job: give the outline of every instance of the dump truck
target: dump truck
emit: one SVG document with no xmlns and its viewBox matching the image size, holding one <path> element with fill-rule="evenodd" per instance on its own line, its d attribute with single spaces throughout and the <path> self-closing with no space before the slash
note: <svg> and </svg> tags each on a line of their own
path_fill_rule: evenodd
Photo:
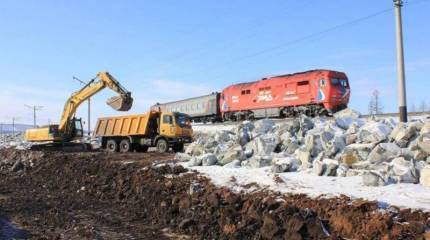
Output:
<svg viewBox="0 0 430 240">
<path fill-rule="evenodd" d="M 82 143 L 83 131 L 81 118 L 74 117 L 78 108 L 83 102 L 103 89 L 107 87 L 119 94 L 107 100 L 107 104 L 117 111 L 127 111 L 132 107 L 133 99 L 131 96 L 131 92 L 127 91 L 109 72 L 99 72 L 95 77 L 79 90 L 73 93 L 66 102 L 64 108 L 59 124 L 53 124 L 26 130 L 25 135 L 25 140 L 29 142 L 36 143 L 32 146 L 32 150 L 61 150 L 66 151 L 71 150 L 76 151 L 86 150 L 92 146 L 86 143 Z"/>
<path fill-rule="evenodd" d="M 144 114 L 121 116 L 98 118 L 96 125 L 94 135 L 101 139 L 101 148 L 109 152 L 132 152 L 130 151 L 147 152 L 149 147 L 156 147 L 159 153 L 164 153 L 172 148 L 174 152 L 182 152 L 184 148 L 184 144 L 192 141 L 193 130 L 192 130 L 190 117 L 185 114 L 177 112 L 164 112 L 152 110 Z"/>
</svg>

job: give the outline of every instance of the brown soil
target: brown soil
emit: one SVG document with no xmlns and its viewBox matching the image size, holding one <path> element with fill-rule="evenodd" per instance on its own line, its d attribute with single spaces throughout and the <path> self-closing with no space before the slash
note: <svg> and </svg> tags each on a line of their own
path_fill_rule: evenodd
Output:
<svg viewBox="0 0 430 240">
<path fill-rule="evenodd" d="M 227 189 L 214 187 L 208 180 L 173 163 L 171 154 L 145 153 L 141 154 L 73 153 L 59 153 L 53 152 L 41 153 L 0 150 L 0 239 L 17 238 L 48 239 L 345 239 L 421 239 L 429 225 L 429 213 L 391 208 L 383 211 L 378 208 L 377 203 L 360 200 L 353 201 L 347 197 L 327 199 L 312 199 L 302 195 L 286 196 L 271 192 L 259 192 L 250 194 L 234 193 Z M 21 165 L 17 167 L 16 161 L 22 161 Z"/>
</svg>

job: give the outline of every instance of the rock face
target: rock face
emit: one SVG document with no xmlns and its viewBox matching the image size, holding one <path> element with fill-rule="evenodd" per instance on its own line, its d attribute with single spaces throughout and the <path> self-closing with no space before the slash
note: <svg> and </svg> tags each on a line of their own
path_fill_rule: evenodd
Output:
<svg viewBox="0 0 430 240">
<path fill-rule="evenodd" d="M 259 168 L 269 166 L 272 173 L 282 173 L 294 171 L 306 171 L 319 176 L 336 176 L 341 177 L 362 176 L 363 184 L 367 186 L 380 186 L 396 183 L 416 183 L 420 182 L 425 185 L 428 169 L 426 168 L 430 163 L 430 120 L 419 120 L 406 123 L 398 123 L 392 119 L 370 119 L 358 118 L 359 113 L 348 109 L 337 113 L 334 118 L 326 118 L 322 117 L 312 118 L 301 116 L 293 120 L 277 121 L 266 119 L 253 122 L 247 121 L 240 123 L 230 131 L 221 130 L 214 133 L 199 135 L 196 141 L 187 147 L 185 154 L 176 154 L 175 159 L 179 161 L 188 161 L 189 166 L 209 166 L 215 164 L 230 168 L 243 167 Z"/>
</svg>

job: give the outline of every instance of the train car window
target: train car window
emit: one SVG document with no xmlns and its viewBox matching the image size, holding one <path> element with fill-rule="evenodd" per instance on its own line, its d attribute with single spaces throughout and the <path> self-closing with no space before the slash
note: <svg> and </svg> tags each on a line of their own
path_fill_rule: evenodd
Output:
<svg viewBox="0 0 430 240">
<path fill-rule="evenodd" d="M 302 86 L 309 85 L 309 81 L 301 81 L 297 83 L 298 86 Z"/>
<path fill-rule="evenodd" d="M 264 88 L 259 88 L 259 91 L 264 91 Z"/>
<path fill-rule="evenodd" d="M 250 90 L 246 90 L 246 94 L 250 94 L 252 92 Z"/>
<path fill-rule="evenodd" d="M 172 116 L 168 115 L 164 115 L 163 118 L 163 123 L 168 124 L 172 124 L 173 122 Z"/>
<path fill-rule="evenodd" d="M 325 79 L 320 79 L 320 85 L 321 87 L 325 87 L 326 86 L 326 82 Z"/>
<path fill-rule="evenodd" d="M 265 90 L 270 90 L 272 88 L 270 87 L 265 87 Z"/>
<path fill-rule="evenodd" d="M 242 95 L 245 95 L 246 93 L 245 89 L 244 91 L 243 89 L 241 92 Z"/>
</svg>

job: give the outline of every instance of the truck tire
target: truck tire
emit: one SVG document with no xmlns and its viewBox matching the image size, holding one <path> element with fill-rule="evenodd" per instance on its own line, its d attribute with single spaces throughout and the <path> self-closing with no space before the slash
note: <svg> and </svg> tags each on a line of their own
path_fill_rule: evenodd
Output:
<svg viewBox="0 0 430 240">
<path fill-rule="evenodd" d="M 178 143 L 173 146 L 173 150 L 175 153 L 178 152 L 183 152 L 184 150 L 184 144 L 182 143 Z"/>
<path fill-rule="evenodd" d="M 108 140 L 106 144 L 106 150 L 109 152 L 117 152 L 118 150 L 118 145 L 117 141 L 116 141 L 112 139 L 110 140 Z"/>
<path fill-rule="evenodd" d="M 124 153 L 129 152 L 132 150 L 132 146 L 129 140 L 128 139 L 124 139 L 120 141 L 119 148 L 120 152 Z"/>
<path fill-rule="evenodd" d="M 159 153 L 164 153 L 168 152 L 169 148 L 168 143 L 165 139 L 162 138 L 158 140 L 156 146 Z"/>
</svg>

